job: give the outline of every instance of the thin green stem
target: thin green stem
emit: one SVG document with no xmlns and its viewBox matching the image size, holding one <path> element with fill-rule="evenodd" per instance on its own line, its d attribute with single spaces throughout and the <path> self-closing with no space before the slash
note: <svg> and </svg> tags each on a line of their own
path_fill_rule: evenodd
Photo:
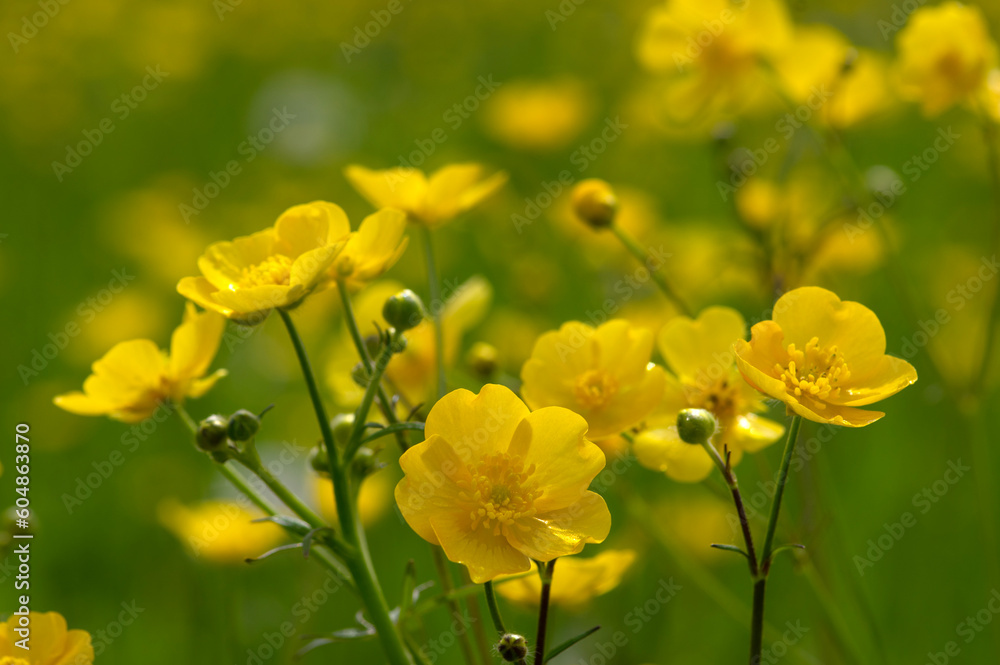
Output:
<svg viewBox="0 0 1000 665">
<path fill-rule="evenodd" d="M 766 576 L 770 563 L 774 537 L 790 465 L 802 420 L 802 416 L 794 415 L 790 424 L 776 486 L 775 494 L 770 511 L 766 533 L 761 552 L 760 565 L 762 574 Z"/>
<path fill-rule="evenodd" d="M 707 440 L 701 444 L 717 466 L 730 490 L 734 504 L 737 510 L 747 554 L 751 577 L 756 580 L 759 572 L 759 568 L 754 546 L 753 539 L 737 479 L 729 464 L 724 460 L 711 442 Z"/>
<path fill-rule="evenodd" d="M 432 316 L 434 328 L 436 367 L 436 399 L 442 397 L 447 391 L 447 384 L 445 371 L 443 351 L 444 347 L 443 340 L 443 333 L 441 323 L 441 314 L 443 306 L 439 277 L 436 265 L 432 239 L 432 233 L 429 227 L 422 225 L 427 274 L 428 278 L 428 287 L 431 304 L 430 311 Z"/>
<path fill-rule="evenodd" d="M 690 317 L 694 316 L 693 311 L 680 297 L 665 277 L 659 270 L 662 266 L 653 267 L 654 262 L 646 250 L 633 239 L 626 231 L 616 224 L 612 224 L 610 228 L 629 252 L 646 267 L 651 277 L 663 293 L 677 308 L 683 314 Z"/>
<path fill-rule="evenodd" d="M 492 620 L 498 635 L 502 635 L 507 633 L 498 605 L 492 581 L 488 581 L 483 585 L 487 604 Z"/>
<path fill-rule="evenodd" d="M 384 346 L 368 377 L 369 382 L 356 413 L 352 431 L 344 453 L 343 461 L 345 465 L 350 463 L 361 444 L 364 434 L 368 415 L 380 386 L 382 376 L 390 361 L 393 354 L 393 347 L 398 341 L 400 335 L 394 333 Z"/>
<path fill-rule="evenodd" d="M 760 578 L 755 581 L 753 587 L 753 598 L 751 628 L 750 655 L 749 665 L 759 665 L 761 661 L 763 632 L 765 591 L 766 583 L 766 578 Z"/>
<path fill-rule="evenodd" d="M 452 617 L 457 618 L 461 616 L 460 609 L 457 599 L 451 596 L 454 589 L 454 585 L 448 569 L 448 565 L 441 546 L 431 545 L 432 556 L 436 571 L 442 586 L 442 590 L 446 597 L 447 604 Z M 459 641 L 466 663 L 471 665 L 477 661 L 466 630 L 459 637 Z M 489 658 L 484 663 L 490 663 Z"/>
<path fill-rule="evenodd" d="M 1000 252 L 1000 149 L 997 144 L 997 126 L 983 114 L 983 131 L 989 163 L 989 169 L 995 209 L 995 217 L 991 240 L 991 249 L 995 252 Z M 970 391 L 974 399 L 980 398 L 986 383 L 993 359 L 998 321 L 1000 317 L 1000 288 L 995 288 L 988 310 L 983 351 L 977 372 L 970 386 Z"/>
<path fill-rule="evenodd" d="M 554 568 L 557 559 L 553 559 L 543 566 L 539 564 L 542 584 L 537 632 L 536 637 L 533 665 L 544 665 L 545 646 L 551 591 L 552 580 Z"/>
<path fill-rule="evenodd" d="M 261 461 L 251 443 L 243 453 L 235 454 L 235 459 L 260 478 L 269 489 L 296 515 L 314 529 L 325 528 L 329 526 L 325 521 L 310 508 L 293 492 L 279 480 L 273 476 Z"/>
</svg>

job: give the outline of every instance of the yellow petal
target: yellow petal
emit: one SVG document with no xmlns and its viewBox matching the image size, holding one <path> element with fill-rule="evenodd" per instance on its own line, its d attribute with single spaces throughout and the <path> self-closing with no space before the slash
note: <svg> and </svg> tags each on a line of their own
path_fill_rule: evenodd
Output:
<svg viewBox="0 0 1000 665">
<path fill-rule="evenodd" d="M 443 514 L 430 519 L 435 534 L 449 560 L 466 565 L 473 583 L 484 583 L 504 574 L 513 574 L 531 570 L 531 563 L 527 556 L 515 549 L 502 534 L 497 534 L 485 529 L 472 530 L 467 515 Z"/>
<path fill-rule="evenodd" d="M 852 372 L 850 383 L 840 395 L 829 401 L 846 406 L 864 406 L 893 395 L 916 381 L 918 377 L 915 369 L 909 362 L 892 356 L 884 355 L 879 361 L 866 368 L 860 368 Z"/>
<path fill-rule="evenodd" d="M 177 286 L 177 291 L 186 298 L 206 309 L 212 310 L 231 318 L 234 314 L 233 310 L 218 303 L 215 298 L 218 288 L 201 275 L 196 277 L 186 277 L 181 279 Z"/>
<path fill-rule="evenodd" d="M 188 303 L 185 312 L 185 320 L 172 334 L 170 352 L 170 374 L 175 382 L 193 378 L 198 378 L 204 375 L 216 354 L 226 322 L 225 318 L 210 310 L 199 314 L 192 303 Z"/>
<path fill-rule="evenodd" d="M 604 541 L 610 531 L 611 515 L 603 498 L 596 493 L 587 491 L 581 494 L 576 502 L 565 508 L 543 512 L 532 518 L 521 518 L 512 525 L 503 528 L 509 542 L 518 550 L 534 560 L 546 562 L 558 557 L 579 553 L 587 543 L 599 543 Z"/>
<path fill-rule="evenodd" d="M 719 368 L 718 376 L 731 367 L 734 361 L 732 346 L 735 341 L 746 336 L 745 321 L 740 313 L 728 307 L 709 307 L 701 312 L 695 320 L 683 316 L 674 318 L 663 326 L 658 337 L 658 349 L 671 369 L 682 381 L 702 385 L 711 384 L 709 371 L 713 368 Z"/>
<path fill-rule="evenodd" d="M 434 544 L 439 544 L 430 522 L 433 516 L 447 513 L 455 506 L 460 491 L 454 480 L 468 474 L 465 464 L 448 441 L 435 434 L 431 434 L 422 442 L 407 449 L 399 459 L 400 466 L 406 475 L 395 487 L 395 499 L 405 520 L 423 538 Z"/>
<path fill-rule="evenodd" d="M 275 237 L 275 252 L 293 259 L 317 248 L 334 243 L 350 232 L 350 226 L 346 213 L 337 205 L 323 201 L 315 201 L 310 203 L 294 206 L 285 211 L 276 221 L 274 229 Z"/>
<path fill-rule="evenodd" d="M 225 241 L 212 244 L 198 260 L 198 267 L 204 277 L 219 290 L 227 290 L 236 286 L 241 279 L 245 269 L 259 264 L 275 254 L 276 237 L 273 229 L 267 229 L 248 236 L 239 237 L 231 241 Z"/>
<path fill-rule="evenodd" d="M 354 188 L 376 208 L 396 207 L 412 215 L 422 212 L 428 186 L 426 178 L 423 173 L 416 169 L 399 167 L 382 171 L 376 171 L 352 164 L 345 169 L 345 175 Z"/>
<path fill-rule="evenodd" d="M 425 435 L 429 438 L 436 435 L 448 442 L 462 460 L 467 463 L 474 461 L 487 454 L 505 451 L 519 423 L 530 414 L 528 408 L 509 388 L 495 384 L 487 384 L 476 394 L 464 389 L 452 391 L 438 401 L 428 415 L 425 426 Z"/>
<path fill-rule="evenodd" d="M 700 482 L 710 474 L 714 464 L 706 451 L 699 445 L 688 444 L 680 439 L 675 426 L 644 431 L 637 435 L 633 444 L 633 452 L 640 463 L 647 468 L 665 473 L 672 479 L 682 482 Z"/>
<path fill-rule="evenodd" d="M 784 426 L 751 413 L 737 416 L 732 426 L 729 435 L 737 446 L 745 452 L 755 452 L 764 448 L 781 438 L 786 430 Z"/>
</svg>

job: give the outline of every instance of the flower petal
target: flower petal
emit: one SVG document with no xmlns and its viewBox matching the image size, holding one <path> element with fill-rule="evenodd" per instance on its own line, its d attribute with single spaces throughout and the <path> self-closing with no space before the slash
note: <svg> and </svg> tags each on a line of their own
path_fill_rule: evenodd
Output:
<svg viewBox="0 0 1000 665">
<path fill-rule="evenodd" d="M 746 336 L 746 323 L 739 311 L 726 307 L 709 307 L 701 312 L 695 320 L 683 316 L 672 319 L 663 326 L 658 337 L 658 349 L 673 372 L 683 381 L 700 385 L 709 382 L 709 370 L 715 366 L 725 371 L 732 365 L 734 358 L 732 350 L 733 343 Z"/>
<path fill-rule="evenodd" d="M 399 459 L 400 466 L 406 475 L 395 487 L 395 499 L 405 520 L 423 538 L 434 544 L 439 544 L 430 522 L 431 518 L 438 515 L 454 512 L 460 490 L 455 480 L 469 475 L 466 466 L 449 443 L 437 435 L 431 435 L 424 441 L 407 449 Z"/>
<path fill-rule="evenodd" d="M 643 431 L 636 436 L 633 445 L 633 452 L 640 463 L 647 468 L 664 473 L 673 479 L 682 482 L 701 482 L 711 473 L 714 463 L 702 446 L 689 444 L 681 440 L 674 425 L 665 428 Z"/>
<path fill-rule="evenodd" d="M 531 564 L 527 556 L 513 547 L 502 533 L 495 534 L 489 529 L 481 528 L 473 530 L 467 516 L 452 514 L 431 517 L 430 522 L 437 539 L 449 560 L 467 566 L 473 583 L 480 584 L 505 574 L 513 574 L 530 570 Z"/>
<path fill-rule="evenodd" d="M 476 394 L 464 389 L 452 391 L 438 401 L 428 415 L 425 426 L 425 435 L 429 438 L 436 435 L 448 442 L 462 460 L 467 463 L 478 459 L 483 455 L 505 451 L 519 424 L 530 413 L 526 405 L 509 389 L 501 385 L 487 384 Z"/>
<path fill-rule="evenodd" d="M 558 557 L 579 553 L 587 543 L 599 543 L 604 541 L 610 531 L 611 515 L 603 498 L 596 493 L 587 491 L 580 495 L 578 501 L 562 509 L 541 513 L 534 517 L 518 519 L 513 525 L 504 527 L 504 532 L 510 544 L 533 560 L 546 562 Z"/>
</svg>

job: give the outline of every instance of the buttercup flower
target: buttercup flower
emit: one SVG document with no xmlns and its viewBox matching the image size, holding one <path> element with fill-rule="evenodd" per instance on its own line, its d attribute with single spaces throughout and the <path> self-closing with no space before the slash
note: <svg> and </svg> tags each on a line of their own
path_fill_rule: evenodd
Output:
<svg viewBox="0 0 1000 665">
<path fill-rule="evenodd" d="M 55 405 L 72 413 L 91 416 L 104 415 L 123 422 L 138 422 L 150 417 L 163 402 L 182 403 L 186 397 L 197 398 L 205 394 L 227 372 L 223 368 L 205 377 L 218 348 L 226 320 L 214 312 L 198 312 L 193 304 L 188 302 L 182 324 L 173 332 L 169 353 L 159 349 L 154 341 L 143 339 L 119 343 L 92 365 L 92 374 L 85 380 L 82 392 L 76 391 L 54 397 Z"/>
<path fill-rule="evenodd" d="M 534 409 L 549 406 L 560 406 L 579 413 L 588 421 L 590 438 L 601 438 L 616 434 L 637 424 L 654 410 L 664 393 L 664 370 L 649 363 L 654 337 L 648 329 L 632 327 L 626 320 L 617 319 L 605 323 L 595 329 L 588 325 L 574 321 L 563 324 L 559 330 L 545 333 L 537 340 L 531 356 L 522 368 L 521 376 L 523 383 L 521 391 L 526 403 Z"/>
<path fill-rule="evenodd" d="M 623 577 L 636 558 L 634 550 L 606 550 L 589 559 L 576 556 L 563 558 L 557 565 L 550 591 L 550 602 L 565 607 L 575 609 L 585 606 L 594 598 L 610 591 L 619 585 Z M 514 602 L 527 605 L 540 603 L 541 581 L 538 575 L 530 574 L 511 580 L 500 578 L 495 585 L 497 593 Z"/>
<path fill-rule="evenodd" d="M 12 616 L 4 623 L 0 623 L 0 662 L 4 665 L 92 665 L 94 660 L 94 651 L 89 633 L 82 630 L 68 630 L 66 620 L 57 612 L 29 612 L 28 618 L 31 631 L 30 642 L 31 648 L 28 652 L 14 644 L 22 638 L 14 630 L 19 627 L 19 616 Z"/>
<path fill-rule="evenodd" d="M 208 501 L 192 507 L 185 506 L 174 500 L 168 500 L 159 505 L 159 520 L 182 541 L 193 555 L 219 563 L 242 563 L 248 558 L 257 557 L 281 542 L 285 536 L 283 530 L 274 523 L 266 522 L 254 523 L 253 520 L 263 517 L 262 513 L 250 511 L 231 501 Z"/>
<path fill-rule="evenodd" d="M 566 409 L 551 407 L 531 412 L 508 388 L 488 383 L 477 395 L 466 390 L 454 390 L 437 402 L 428 415 L 425 428 L 426 441 L 409 448 L 399 460 L 406 477 L 396 486 L 395 498 L 405 520 L 424 540 L 441 545 L 450 560 L 467 566 L 473 581 L 480 584 L 502 575 L 529 571 L 532 559 L 543 562 L 580 552 L 586 543 L 602 543 L 610 530 L 611 517 L 603 498 L 586 488 L 605 465 L 603 452 L 584 437 L 588 426 L 580 416 Z"/>
<path fill-rule="evenodd" d="M 179 293 L 202 306 L 236 320 L 260 323 L 273 308 L 291 309 L 319 286 L 347 241 L 344 237 L 350 229 L 346 215 L 340 207 L 330 203 L 319 201 L 289 208 L 278 219 L 274 226 L 251 235 L 211 245 L 197 262 L 202 276 L 184 278 L 176 285 Z M 370 245 L 367 234 L 364 240 L 354 240 L 359 250 Z"/>
<path fill-rule="evenodd" d="M 515 149 L 538 151 L 549 151 L 563 148 L 579 135 L 593 114 L 594 104 L 592 97 L 584 85 L 574 79 L 564 79 L 549 81 L 533 81 L 521 80 L 507 82 L 485 102 L 482 116 L 485 129 L 493 138 Z"/>
<path fill-rule="evenodd" d="M 752 327 L 750 343 L 739 339 L 733 346 L 739 368 L 747 382 L 762 392 L 785 403 L 788 410 L 816 422 L 861 428 L 878 420 L 884 413 L 855 408 L 873 403 L 891 396 L 917 380 L 916 372 L 908 362 L 885 354 L 886 340 L 884 331 L 876 315 L 860 303 L 840 300 L 836 294 L 818 287 L 803 287 L 786 293 L 775 303 L 773 319 L 757 323 Z"/>
<path fill-rule="evenodd" d="M 384 208 L 363 220 L 357 231 L 351 232 L 346 217 L 331 218 L 329 237 L 330 242 L 343 241 L 343 246 L 329 270 L 329 276 L 333 281 L 345 284 L 350 290 L 356 290 L 382 275 L 397 262 L 408 244 L 408 238 L 403 237 L 406 225 L 406 213 L 390 208 Z"/>
<path fill-rule="evenodd" d="M 659 333 L 658 348 L 673 374 L 667 374 L 663 401 L 653 416 L 647 419 L 647 429 L 636 436 L 632 449 L 641 464 L 651 469 L 664 472 L 673 479 L 686 482 L 697 482 L 708 476 L 714 464 L 703 447 L 686 443 L 680 439 L 676 426 L 677 415 L 682 409 L 693 408 L 710 410 L 719 422 L 719 432 L 711 442 L 721 451 L 728 447 L 733 465 L 739 462 L 744 452 L 755 452 L 778 440 L 784 432 L 783 426 L 755 415 L 766 408 L 759 393 L 742 380 L 736 367 L 732 344 L 746 335 L 745 319 L 736 311 L 726 307 L 710 307 L 701 312 L 695 321 L 682 315 L 668 322 Z"/>
<path fill-rule="evenodd" d="M 903 96 L 920 103 L 925 115 L 935 116 L 956 104 L 967 100 L 985 86 L 988 72 L 997 62 L 997 47 L 990 38 L 986 22 L 978 8 L 956 2 L 948 2 L 938 6 L 918 8 L 910 17 L 908 24 L 897 34 L 898 72 Z"/>
<path fill-rule="evenodd" d="M 355 189 L 376 208 L 396 208 L 405 212 L 412 222 L 430 227 L 440 226 L 475 206 L 500 188 L 507 181 L 507 174 L 498 172 L 489 177 L 484 177 L 484 166 L 473 163 L 447 165 L 428 177 L 422 171 L 413 168 L 399 167 L 377 171 L 354 164 L 346 168 L 345 175 Z"/>
</svg>

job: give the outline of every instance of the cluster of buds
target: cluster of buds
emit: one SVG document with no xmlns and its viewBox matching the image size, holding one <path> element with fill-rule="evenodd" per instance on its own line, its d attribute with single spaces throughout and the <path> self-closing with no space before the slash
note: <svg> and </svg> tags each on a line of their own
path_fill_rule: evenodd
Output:
<svg viewBox="0 0 1000 665">
<path fill-rule="evenodd" d="M 254 438 L 260 429 L 262 413 L 258 415 L 244 409 L 240 409 L 228 417 L 217 414 L 209 415 L 198 424 L 195 436 L 195 440 L 198 448 L 210 454 L 219 461 L 224 461 L 228 456 L 226 450 L 230 442 L 239 443 L 250 441 Z"/>
</svg>

